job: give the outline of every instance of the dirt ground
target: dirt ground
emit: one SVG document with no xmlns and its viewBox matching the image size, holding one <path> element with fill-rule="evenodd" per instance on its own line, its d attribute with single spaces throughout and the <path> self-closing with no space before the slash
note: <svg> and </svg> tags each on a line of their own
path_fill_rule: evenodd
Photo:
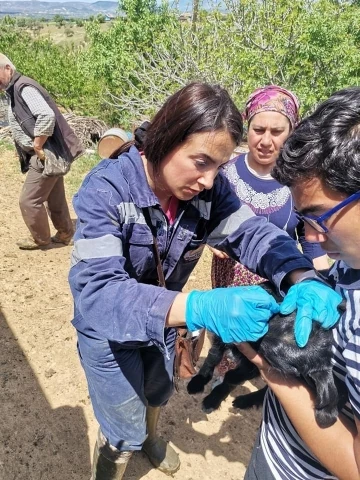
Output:
<svg viewBox="0 0 360 480">
<path fill-rule="evenodd" d="M 0 480 L 89 480 L 91 458 L 97 427 L 91 408 L 84 376 L 77 358 L 75 332 L 70 323 L 72 315 L 72 300 L 67 281 L 71 247 L 60 247 L 45 251 L 21 251 L 15 246 L 16 239 L 27 234 L 26 228 L 22 221 L 18 205 L 18 198 L 23 180 L 12 152 L 3 152 L 0 156 L 1 173 L 0 190 L 1 200 L 0 245 L 2 261 L 0 268 L 1 307 L 0 318 L 1 409 L 0 426 Z M 160 421 L 160 432 L 163 437 L 169 439 L 181 457 L 181 468 L 174 476 L 174 480 L 242 480 L 262 413 L 254 410 L 244 413 L 234 412 L 231 395 L 218 411 L 208 415 L 201 411 L 201 396 L 192 397 L 187 394 L 184 382 L 165 408 Z M 124 480 L 166 480 L 166 476 L 153 468 L 142 452 L 132 456 Z M 209 287 L 210 254 L 206 253 L 188 283 L 188 288 L 204 289 Z M 254 390 L 260 383 L 256 381 L 237 388 L 234 395 Z"/>
</svg>

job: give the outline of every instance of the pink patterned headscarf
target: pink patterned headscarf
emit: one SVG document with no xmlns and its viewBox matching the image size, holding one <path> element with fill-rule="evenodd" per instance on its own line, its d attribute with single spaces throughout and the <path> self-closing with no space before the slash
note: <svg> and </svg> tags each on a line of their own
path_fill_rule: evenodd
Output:
<svg viewBox="0 0 360 480">
<path fill-rule="evenodd" d="M 276 111 L 286 116 L 289 120 L 292 128 L 296 126 L 299 121 L 299 102 L 296 96 L 291 92 L 283 88 L 276 85 L 269 85 L 264 87 L 256 89 L 247 100 L 244 114 L 244 118 L 248 123 L 252 118 L 252 117 L 258 113 L 265 111 Z"/>
</svg>

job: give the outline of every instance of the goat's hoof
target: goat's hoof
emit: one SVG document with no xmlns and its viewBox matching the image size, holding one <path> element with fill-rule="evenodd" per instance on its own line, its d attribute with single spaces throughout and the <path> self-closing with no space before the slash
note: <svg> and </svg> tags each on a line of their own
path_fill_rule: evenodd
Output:
<svg viewBox="0 0 360 480">
<path fill-rule="evenodd" d="M 189 382 L 187 386 L 187 390 L 189 394 L 193 394 L 202 393 L 207 382 L 206 382 L 205 378 L 200 375 L 195 375 Z"/>
<path fill-rule="evenodd" d="M 236 397 L 232 403 L 233 407 L 240 409 L 249 409 L 255 406 L 255 405 L 250 402 L 249 401 L 246 397 L 246 395 L 243 395 Z"/>
<path fill-rule="evenodd" d="M 204 406 L 204 403 L 202 406 L 202 411 L 207 414 L 213 413 L 212 412 L 217 409 L 210 406 Z"/>
<path fill-rule="evenodd" d="M 202 410 L 203 412 L 208 414 L 211 413 L 219 408 L 221 403 L 215 402 L 210 398 L 210 399 L 207 397 L 205 397 L 202 402 Z"/>
</svg>

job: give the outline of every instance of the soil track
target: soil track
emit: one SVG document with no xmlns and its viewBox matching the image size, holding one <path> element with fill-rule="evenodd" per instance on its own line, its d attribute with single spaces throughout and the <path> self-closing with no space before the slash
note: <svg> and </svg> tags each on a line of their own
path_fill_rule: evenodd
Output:
<svg viewBox="0 0 360 480">
<path fill-rule="evenodd" d="M 1 308 L 0 315 L 1 412 L 0 423 L 0 480 L 89 480 L 91 456 L 97 428 L 92 412 L 85 381 L 76 353 L 75 331 L 71 325 L 72 301 L 67 282 L 67 277 L 71 247 L 60 247 L 45 251 L 21 251 L 15 246 L 16 239 L 27 234 L 18 206 L 18 197 L 24 177 L 18 171 L 17 161 L 12 152 L 2 152 L 0 192 L 2 205 L 0 229 L 2 263 L 0 267 Z M 173 478 L 177 480 L 241 480 L 248 462 L 257 427 L 260 421 L 260 412 L 252 411 L 241 414 L 233 411 L 230 396 L 218 411 L 206 416 L 200 409 L 201 398 L 187 395 L 184 383 L 165 408 L 161 418 L 160 434 L 171 441 L 180 455 L 182 466 Z M 146 457 L 142 453 L 134 454 L 123 480 L 166 480 L 166 476 L 152 468 Z M 186 287 L 201 289 L 209 288 L 209 272 L 210 256 L 207 251 Z M 255 389 L 256 382 L 237 389 L 236 394 Z"/>
</svg>

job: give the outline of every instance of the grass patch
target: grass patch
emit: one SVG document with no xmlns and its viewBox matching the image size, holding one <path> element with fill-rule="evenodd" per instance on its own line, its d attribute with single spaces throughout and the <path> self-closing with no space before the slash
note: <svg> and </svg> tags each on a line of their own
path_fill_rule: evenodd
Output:
<svg viewBox="0 0 360 480">
<path fill-rule="evenodd" d="M 86 43 L 86 34 L 85 27 L 76 25 L 68 22 L 64 25 L 59 27 L 57 24 L 51 22 L 43 24 L 38 36 L 46 38 L 50 38 L 53 43 L 60 45 L 72 44 L 77 45 L 81 44 Z M 105 31 L 109 29 L 112 23 L 113 22 L 106 22 L 101 24 L 100 25 L 100 30 Z"/>
<path fill-rule="evenodd" d="M 12 175 L 18 175 L 21 170 L 20 168 L 20 164 L 19 160 L 14 144 L 11 140 L 0 140 L 0 155 L 3 154 L 7 159 L 8 169 L 9 167 L 9 173 Z M 12 152 L 12 155 L 7 154 L 5 153 Z"/>
<path fill-rule="evenodd" d="M 0 153 L 6 151 L 15 151 L 14 143 L 10 141 L 2 140 L 0 140 Z"/>
</svg>

